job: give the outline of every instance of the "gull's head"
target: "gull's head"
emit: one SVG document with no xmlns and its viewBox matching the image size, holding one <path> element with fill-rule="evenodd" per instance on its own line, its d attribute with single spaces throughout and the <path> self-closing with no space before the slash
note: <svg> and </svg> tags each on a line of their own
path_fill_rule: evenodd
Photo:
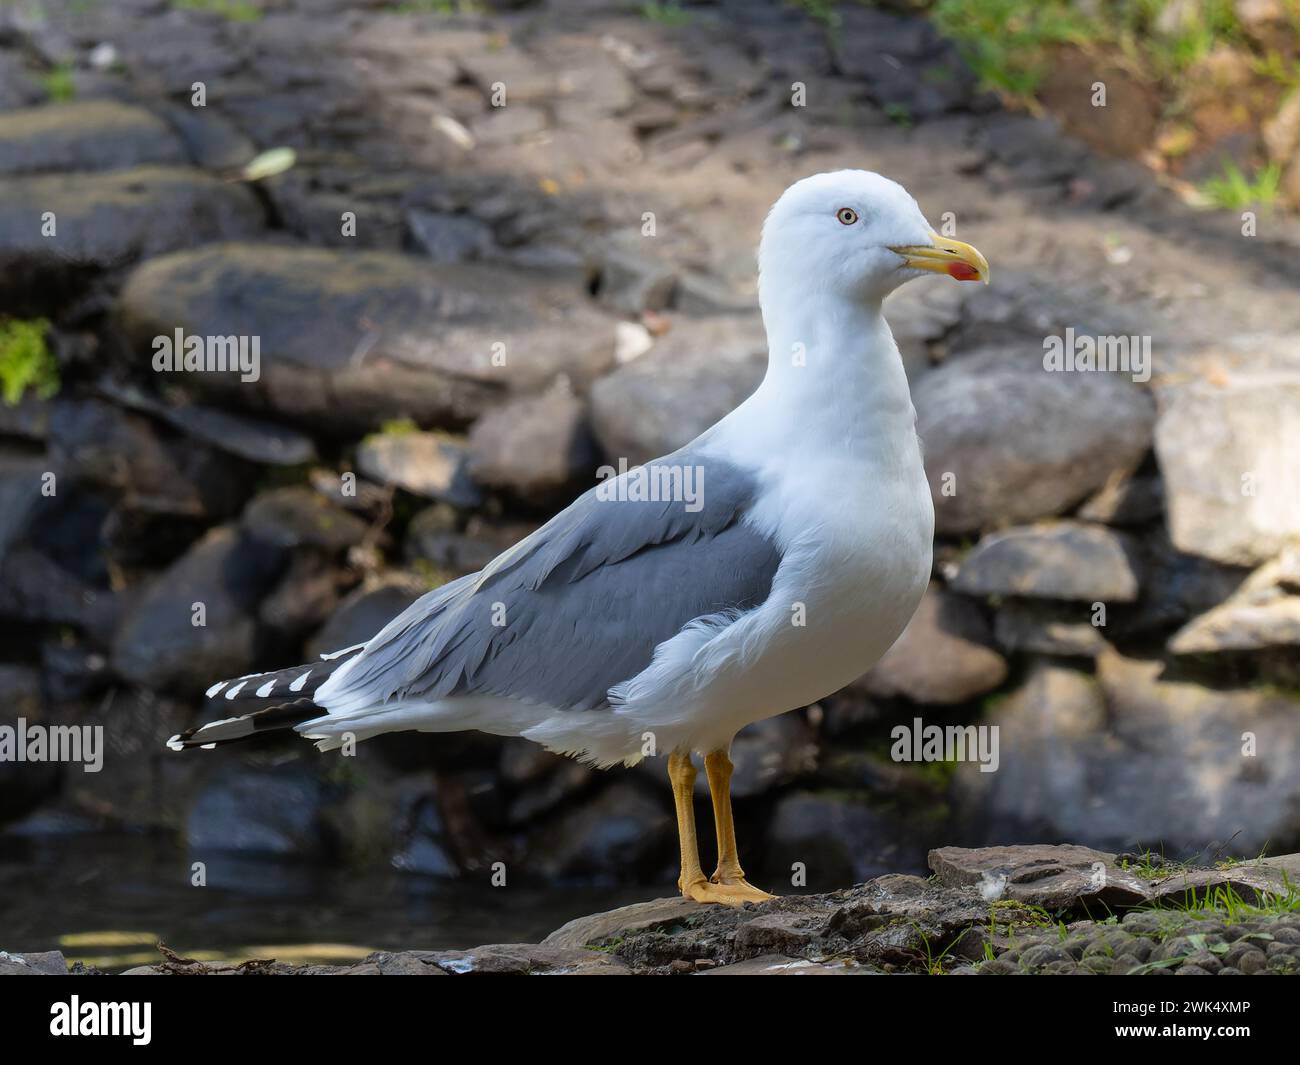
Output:
<svg viewBox="0 0 1300 1065">
<path fill-rule="evenodd" d="M 900 185 L 875 173 L 857 169 L 817 174 L 792 184 L 773 206 L 764 225 L 759 254 L 761 284 L 790 289 L 828 291 L 855 300 L 879 300 L 903 282 L 926 273 L 943 273 L 958 280 L 989 281 L 989 266 L 983 255 L 970 245 L 940 235 L 931 228 L 913 197 Z"/>
</svg>

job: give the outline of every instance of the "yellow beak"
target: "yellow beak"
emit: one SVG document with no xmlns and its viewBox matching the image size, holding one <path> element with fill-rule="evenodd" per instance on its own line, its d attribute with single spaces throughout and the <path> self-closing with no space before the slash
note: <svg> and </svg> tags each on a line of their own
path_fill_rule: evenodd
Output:
<svg viewBox="0 0 1300 1065">
<path fill-rule="evenodd" d="M 907 266 L 933 272 L 946 274 L 960 281 L 982 281 L 989 284 L 989 265 L 984 256 L 972 245 L 942 236 L 932 231 L 930 235 L 934 243 L 930 246 L 898 246 L 888 249 L 903 257 Z"/>
</svg>

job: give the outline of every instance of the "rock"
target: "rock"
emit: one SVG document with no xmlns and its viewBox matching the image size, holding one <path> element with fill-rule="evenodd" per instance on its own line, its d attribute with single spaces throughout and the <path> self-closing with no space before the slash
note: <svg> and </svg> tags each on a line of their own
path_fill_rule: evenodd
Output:
<svg viewBox="0 0 1300 1065">
<path fill-rule="evenodd" d="M 100 392 L 117 403 L 150 415 L 195 439 L 214 448 L 258 464 L 277 466 L 295 466 L 316 460 L 315 447 L 310 437 L 281 425 L 199 405 L 161 402 L 134 387 L 118 383 L 101 384 Z"/>
<path fill-rule="evenodd" d="M 220 862 L 221 855 L 259 855 L 306 860 L 324 858 L 333 844 L 323 814 L 326 793 L 318 779 L 309 771 L 290 766 L 271 771 L 255 770 L 235 765 L 218 773 L 196 800 L 190 812 L 185 836 L 191 856 L 212 866 Z"/>
<path fill-rule="evenodd" d="M 1287 811 L 1296 800 L 1296 781 L 1287 769 L 1300 754 L 1300 721 L 1295 700 L 1279 692 L 1206 688 L 1186 681 L 1160 679 L 1162 663 L 1127 659 L 1108 649 L 1097 657 L 1096 678 L 1056 664 L 1037 663 L 1022 688 L 995 706 L 984 722 L 999 729 L 999 771 L 983 774 L 975 764 L 960 764 L 954 782 L 954 800 L 972 831 L 971 842 L 1025 837 L 1073 839 L 1103 850 L 1124 851 L 1159 839 L 1168 853 L 1197 853 L 1210 841 L 1230 839 L 1236 853 L 1258 853 L 1273 840 L 1290 838 L 1293 828 Z"/>
<path fill-rule="evenodd" d="M 1093 610 L 1091 605 L 1068 604 L 1029 600 L 1009 600 L 1000 606 L 996 615 L 994 629 L 998 645 L 1008 652 L 1032 653 L 1050 655 L 1093 657 L 1108 646 L 1101 629 L 1092 623 Z"/>
<path fill-rule="evenodd" d="M 673 819 L 660 803 L 649 797 L 631 779 L 619 778 L 587 803 L 550 824 L 528 839 L 527 874 L 549 880 L 613 883 L 632 881 L 660 868 L 672 852 Z"/>
<path fill-rule="evenodd" d="M 1161 392 L 1161 411 L 1156 430 L 1156 452 L 1165 484 L 1170 535 L 1178 549 L 1232 565 L 1259 565 L 1300 536 L 1300 475 L 1294 462 L 1294 412 L 1300 404 L 1300 376 L 1261 371 L 1234 374 L 1223 387 L 1200 383 L 1168 388 Z"/>
<path fill-rule="evenodd" d="M 394 867 L 408 873 L 446 879 L 456 878 L 461 872 L 453 855 L 442 818 L 433 797 L 425 795 L 419 797 L 401 829 L 398 848 L 391 860 Z"/>
<path fill-rule="evenodd" d="M 1300 645 L 1300 581 L 1300 550 L 1293 549 L 1255 571 L 1226 602 L 1193 619 L 1173 636 L 1168 645 L 1173 653 L 1181 655 L 1234 651 L 1252 651 L 1274 647 L 1292 647 Z"/>
<path fill-rule="evenodd" d="M 808 887 L 828 890 L 837 885 L 861 881 L 888 869 L 923 869 L 926 844 L 915 823 L 895 813 L 874 808 L 865 794 L 801 790 L 782 795 L 771 815 L 761 875 L 754 880 L 769 891 L 780 892 L 800 870 L 805 874 Z"/>
<path fill-rule="evenodd" d="M 259 621 L 281 643 L 296 645 L 307 635 L 327 621 L 338 605 L 340 588 L 345 584 L 345 576 L 320 549 L 306 548 L 292 553 L 282 577 L 259 605 L 257 615 Z"/>
<path fill-rule="evenodd" d="M 364 584 L 346 596 L 328 622 L 308 643 L 306 650 L 307 661 L 311 661 L 322 655 L 365 642 L 428 590 L 428 585 L 408 574 L 389 572 Z"/>
<path fill-rule="evenodd" d="M 811 776 L 818 770 L 819 749 L 815 732 L 799 713 L 786 713 L 747 725 L 734 739 L 730 753 L 733 769 L 730 792 L 734 800 L 750 799 L 773 792 L 797 780 Z M 665 779 L 665 765 L 663 759 L 651 758 L 638 763 L 637 770 L 661 788 Z M 707 776 L 701 761 L 695 784 L 695 795 L 704 801 L 710 798 Z"/>
<path fill-rule="evenodd" d="M 1058 119 L 1069 133 L 1104 155 L 1120 159 L 1138 158 L 1152 145 L 1164 107 L 1161 89 L 1154 77 L 1147 75 L 1140 64 L 1130 64 L 1122 54 L 1089 54 L 1079 48 L 1067 45 L 1050 48 L 1041 66 L 1042 76 L 1034 90 L 1035 99 L 1041 99 L 1044 111 Z M 1105 84 L 1107 92 L 1106 107 L 1094 106 L 1094 87 L 1099 82 Z"/>
<path fill-rule="evenodd" d="M 309 245 L 349 250 L 403 251 L 408 236 L 401 206 L 390 199 L 370 198 L 362 182 L 343 181 L 341 191 L 333 191 L 332 175 L 322 175 L 309 166 L 296 165 L 293 169 L 259 183 L 271 197 L 276 211 L 286 231 Z"/>
<path fill-rule="evenodd" d="M 307 487 L 287 487 L 261 493 L 252 500 L 245 509 L 240 522 L 244 531 L 255 540 L 282 549 L 310 546 L 332 554 L 336 554 L 361 542 L 369 528 L 364 521 L 334 505 Z"/>
<path fill-rule="evenodd" d="M 768 954 L 737 963 L 709 968 L 702 971 L 700 975 L 741 976 L 760 975 L 793 976 L 847 975 L 875 975 L 879 970 L 850 961 L 835 961 L 821 962 L 775 954 Z"/>
<path fill-rule="evenodd" d="M 1135 548 L 1120 534 L 1101 527 L 1063 521 L 1007 530 L 984 537 L 963 561 L 952 583 L 953 590 L 976 596 L 1010 596 L 1090 602 L 1131 602 L 1138 597 L 1138 577 L 1134 566 Z"/>
<path fill-rule="evenodd" d="M 358 480 L 352 471 L 342 472 L 325 468 L 316 468 L 309 471 L 308 478 L 312 489 L 335 505 L 351 511 L 372 515 L 382 511 L 391 499 L 389 490 L 364 480 Z"/>
<path fill-rule="evenodd" d="M 82 102 L 54 104 L 0 114 L 0 174 L 11 176 L 40 172 L 53 172 L 118 170 L 146 164 L 177 164 L 186 162 L 184 149 L 168 125 L 145 110 L 109 100 L 90 100 Z"/>
<path fill-rule="evenodd" d="M 884 106 L 897 108 L 910 119 L 929 118 L 951 111 L 967 109 L 977 89 L 976 80 L 968 65 L 959 60 L 951 44 L 927 21 L 880 10 L 853 7 L 843 11 L 830 43 L 839 69 L 849 77 L 866 83 L 872 99 Z M 930 76 L 918 78 L 908 73 L 920 69 L 931 71 Z"/>
<path fill-rule="evenodd" d="M 628 966 L 618 958 L 601 952 L 580 950 L 543 944 L 501 944 L 480 947 L 465 951 L 418 952 L 445 972 L 454 975 L 621 975 L 630 973 Z"/>
<path fill-rule="evenodd" d="M 1137 905 L 1148 900 L 1150 894 L 1142 881 L 1116 864 L 1114 855 L 1075 845 L 1034 845 L 976 848 L 944 847 L 929 852 L 929 864 L 941 883 L 951 887 L 974 886 L 988 902 L 1005 899 L 1053 911 L 1097 904 L 1113 908 Z"/>
<path fill-rule="evenodd" d="M 543 780 L 531 783 L 523 788 L 509 803 L 506 816 L 511 825 L 522 825 L 548 813 L 578 795 L 597 785 L 597 776 L 594 770 L 570 759 L 562 759 L 560 764 Z"/>
<path fill-rule="evenodd" d="M 902 696 L 913 702 L 942 705 L 959 704 L 1000 686 L 1007 674 L 1006 662 L 993 646 L 986 621 L 977 606 L 932 584 L 902 635 L 876 665 L 858 684 L 870 695 L 882 697 Z"/>
<path fill-rule="evenodd" d="M 511 106 L 502 108 L 495 108 L 475 118 L 470 125 L 471 134 L 481 146 L 493 147 L 527 139 L 545 130 L 547 126 L 546 113 L 540 109 L 524 106 Z"/>
<path fill-rule="evenodd" d="M 1015 172 L 1016 176 L 1025 184 L 1034 185 L 1062 182 L 1087 169 L 1089 154 L 1083 144 L 1062 135 L 1058 123 L 1052 118 L 1034 118 L 1024 115 L 1003 112 L 989 117 L 983 130 L 985 148 L 1003 165 Z"/>
<path fill-rule="evenodd" d="M 29 623 L 35 622 L 74 626 L 102 645 L 111 640 L 122 604 L 117 596 L 89 583 L 57 561 L 32 547 L 18 546 L 10 549 L 0 569 L 0 616 Z"/>
<path fill-rule="evenodd" d="M 166 120 L 182 141 L 189 157 L 197 166 L 214 171 L 238 172 L 257 156 L 257 146 L 236 126 L 213 107 L 172 106 L 165 110 Z"/>
<path fill-rule="evenodd" d="M 631 971 L 619 958 L 596 952 L 558 949 L 536 944 L 491 944 L 464 951 L 432 951 L 420 950 L 372 953 L 356 964 L 344 965 L 313 964 L 293 965 L 270 961 L 255 961 L 237 966 L 224 962 L 166 962 L 160 965 L 136 967 L 122 975 L 339 975 L 350 976 L 373 975 L 402 976 L 433 975 L 625 975 Z"/>
<path fill-rule="evenodd" d="M 259 336 L 262 374 L 256 384 L 241 384 L 231 374 L 195 373 L 179 375 L 178 385 L 238 406 L 268 408 L 294 420 L 329 426 L 337 433 L 373 429 L 392 419 L 411 418 L 423 425 L 465 425 L 510 391 L 533 392 L 563 373 L 580 385 L 613 364 L 614 323 L 589 307 L 578 287 L 479 264 L 438 265 L 391 253 L 293 247 L 229 244 L 156 259 L 129 276 L 121 300 L 122 325 L 138 344 L 181 326 L 187 334 Z"/>
<path fill-rule="evenodd" d="M 963 288 L 955 286 L 904 285 L 889 296 L 884 304 L 884 312 L 897 345 L 910 381 L 914 382 L 931 367 L 931 346 L 942 340 L 960 320 L 965 297 Z"/>
<path fill-rule="evenodd" d="M 1135 526 L 1158 520 L 1163 514 L 1164 501 L 1162 481 L 1156 476 L 1130 476 L 1121 474 L 1112 476 L 1102 488 L 1082 505 L 1076 514 L 1080 519 L 1116 526 Z"/>
<path fill-rule="evenodd" d="M 194 692 L 203 690 L 215 681 L 248 672 L 260 650 L 256 612 L 258 601 L 270 588 L 284 564 L 283 555 L 249 539 L 230 526 L 214 528 L 150 584 L 128 610 L 115 636 L 112 653 L 112 665 L 117 674 L 147 688 Z M 195 625 L 195 604 L 202 604 L 204 625 Z"/>
<path fill-rule="evenodd" d="M 1181 625 L 1193 617 L 1211 610 L 1228 599 L 1249 575 L 1249 569 L 1221 565 L 1209 559 L 1178 551 L 1161 528 L 1147 533 L 1140 542 L 1141 555 L 1140 570 L 1143 576 L 1143 593 L 1138 603 L 1110 621 L 1116 635 L 1132 636 Z"/>
<path fill-rule="evenodd" d="M 435 567 L 457 576 L 479 571 L 501 553 L 529 535 L 537 526 L 527 523 L 492 523 L 476 516 L 470 518 L 461 532 L 459 514 L 447 504 L 438 504 L 418 512 L 408 525 L 404 549 L 407 559 L 431 563 Z"/>
<path fill-rule="evenodd" d="M 62 953 L 57 951 L 30 953 L 14 953 L 0 950 L 0 975 L 68 975 L 68 965 Z"/>
<path fill-rule="evenodd" d="M 412 209 L 407 212 L 406 219 L 415 243 L 436 263 L 456 263 L 489 257 L 496 246 L 490 226 L 480 220 L 467 215 L 451 214 Z"/>
<path fill-rule="evenodd" d="M 1041 349 L 1011 356 L 996 350 L 954 358 L 922 377 L 912 392 L 935 506 L 937 532 L 953 535 L 1060 514 L 1102 486 L 1116 472 L 1136 468 L 1149 447 L 1153 417 L 1150 399 L 1132 385 L 1110 373 L 1054 373 L 1043 370 Z M 1108 442 L 1104 450 L 1097 447 L 1098 439 Z"/>
<path fill-rule="evenodd" d="M 527 53 L 512 46 L 499 47 L 490 44 L 486 49 L 457 56 L 458 66 L 490 103 L 500 84 L 505 88 L 507 105 L 512 106 L 517 102 L 532 102 L 556 95 L 560 90 L 555 75 Z"/>
<path fill-rule="evenodd" d="M 119 267 L 150 257 L 203 243 L 253 236 L 264 227 L 263 211 L 247 187 L 224 183 L 194 170 L 144 167 L 103 174 L 24 177 L 6 180 L 6 195 L 0 205 L 0 268 L 7 276 L 1 289 L 13 299 L 49 299 L 49 294 L 28 294 L 48 286 L 71 286 L 87 271 Z M 48 211 L 53 215 L 54 232 L 47 236 L 42 225 Z M 151 352 L 152 333 L 142 351 Z M 170 334 L 171 327 L 154 331 Z"/>
<path fill-rule="evenodd" d="M 14 664 L 0 664 L 0 691 L 3 691 L 10 705 L 13 717 L 25 717 L 35 722 L 40 719 L 42 702 L 41 693 L 41 678 L 38 672 L 28 667 Z"/>
<path fill-rule="evenodd" d="M 651 241 L 643 237 L 636 237 L 631 240 L 612 244 L 605 252 L 600 265 L 600 284 L 598 295 L 600 301 L 620 313 L 639 317 L 644 311 L 661 311 L 670 304 L 677 282 L 677 270 L 670 264 L 657 260 L 647 248 Z"/>
<path fill-rule="evenodd" d="M 489 225 L 469 215 L 448 215 L 444 213 L 413 208 L 407 211 L 407 224 L 418 247 L 436 263 L 461 263 L 473 259 L 487 259 L 497 246 Z"/>
<path fill-rule="evenodd" d="M 474 424 L 469 436 L 469 473 L 475 482 L 487 488 L 504 491 L 524 501 L 538 504 L 561 501 L 563 496 L 573 494 L 576 487 L 591 480 L 600 457 L 590 430 L 584 405 L 565 382 L 561 381 L 540 396 L 515 398 L 487 413 Z"/>
<path fill-rule="evenodd" d="M 423 497 L 443 501 L 457 507 L 474 508 L 480 501 L 480 495 L 469 476 L 467 449 L 459 442 L 439 434 L 403 429 L 368 436 L 357 448 L 356 460 L 358 469 L 363 475 L 381 484 L 397 487 Z"/>
<path fill-rule="evenodd" d="M 814 733 L 798 714 L 787 713 L 749 725 L 734 738 L 730 755 L 734 768 L 731 784 L 732 798 L 739 800 L 766 794 L 817 771 L 818 747 Z M 702 771 L 696 782 L 696 794 L 707 794 L 707 777 Z M 662 774 L 662 764 L 655 767 Z"/>
<path fill-rule="evenodd" d="M 661 899 L 575 920 L 553 933 L 543 942 L 572 949 L 585 945 L 621 959 L 639 973 L 698 972 L 779 954 L 791 968 L 802 968 L 800 961 L 879 973 L 882 966 L 925 967 L 927 951 L 950 949 L 976 924 L 988 922 L 988 905 L 973 892 L 936 887 L 916 877 L 892 875 L 829 895 L 793 895 L 743 907 L 704 906 L 682 899 Z"/>
<path fill-rule="evenodd" d="M 626 934 L 665 925 L 679 924 L 686 918 L 707 912 L 708 906 L 680 896 L 637 903 L 614 910 L 576 918 L 547 935 L 542 942 L 545 946 L 570 949 L 582 949 L 590 945 L 601 944 Z"/>
<path fill-rule="evenodd" d="M 591 393 L 592 416 L 595 433 L 607 457 L 638 464 L 673 451 L 689 442 L 746 398 L 761 381 L 767 365 L 767 342 L 758 318 L 719 317 L 692 321 L 677 319 L 669 333 L 658 341 L 652 350 L 596 382 Z"/>
<path fill-rule="evenodd" d="M 207 519 L 226 517 L 238 509 L 248 488 L 249 468 L 244 464 L 169 432 L 159 431 L 150 420 L 98 399 L 78 400 L 55 400 L 50 419 L 49 450 L 63 477 L 80 489 L 106 490 L 118 498 L 122 507 L 148 514 Z"/>
<path fill-rule="evenodd" d="M 1261 131 L 1270 159 L 1284 166 L 1292 161 L 1295 154 L 1300 148 L 1300 95 L 1293 92 L 1284 97 L 1276 112 L 1262 124 Z"/>
<path fill-rule="evenodd" d="M 738 291 L 736 287 L 714 277 L 694 271 L 686 270 L 680 273 L 672 293 L 672 307 L 684 315 L 693 316 L 705 316 L 718 314 L 735 315 L 751 314 L 756 302 L 756 295 L 751 291 Z"/>
<path fill-rule="evenodd" d="M 15 405 L 0 404 L 0 436 L 14 437 L 36 442 L 43 442 L 48 434 L 48 425 L 50 406 L 49 400 L 41 398 L 29 389 Z"/>
<path fill-rule="evenodd" d="M 1282 0 L 1235 0 L 1233 13 L 1241 28 L 1249 37 L 1263 46 L 1266 51 L 1279 51 L 1294 50 L 1295 41 L 1294 26 L 1287 4 Z"/>
<path fill-rule="evenodd" d="M 3 562 L 10 545 L 21 539 L 27 532 L 34 517 L 40 510 L 43 497 L 42 488 L 51 465 L 47 459 L 0 451 L 0 562 Z"/>
<path fill-rule="evenodd" d="M 0 111 L 14 111 L 41 103 L 45 95 L 24 57 L 16 50 L 6 49 L 0 52 Z"/>
<path fill-rule="evenodd" d="M 8 757 L 0 761 L 0 824 L 19 820 L 58 793 L 64 768 L 56 763 L 27 763 Z M 5 723 L 11 727 L 20 717 L 34 724 L 43 723 L 42 677 L 36 669 L 24 666 L 0 664 L 0 692 L 4 693 L 7 705 Z"/>
</svg>

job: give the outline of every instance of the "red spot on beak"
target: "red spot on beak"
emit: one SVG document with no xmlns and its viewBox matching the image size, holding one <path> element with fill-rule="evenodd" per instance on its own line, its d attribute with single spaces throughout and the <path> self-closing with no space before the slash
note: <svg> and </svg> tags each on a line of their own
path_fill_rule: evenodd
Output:
<svg viewBox="0 0 1300 1065">
<path fill-rule="evenodd" d="M 947 266 L 947 271 L 950 276 L 959 281 L 975 281 L 979 280 L 979 273 L 977 269 L 968 263 L 960 261 L 952 261 Z"/>
</svg>

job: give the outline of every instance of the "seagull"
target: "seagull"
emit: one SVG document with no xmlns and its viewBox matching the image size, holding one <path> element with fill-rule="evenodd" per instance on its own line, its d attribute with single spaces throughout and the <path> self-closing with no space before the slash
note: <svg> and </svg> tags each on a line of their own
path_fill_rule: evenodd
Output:
<svg viewBox="0 0 1300 1065">
<path fill-rule="evenodd" d="M 800 179 L 780 196 L 764 222 L 759 249 L 759 298 L 769 344 L 768 371 L 755 393 L 704 433 L 674 453 L 603 479 L 555 517 L 480 570 L 426 593 L 365 643 L 328 654 L 316 663 L 214 683 L 206 696 L 229 703 L 230 716 L 171 737 L 171 749 L 209 748 L 275 729 L 292 729 L 326 752 L 393 731 L 468 731 L 522 737 L 602 768 L 665 755 L 679 829 L 681 894 L 697 902 L 739 905 L 775 897 L 748 883 L 739 860 L 730 799 L 730 742 L 744 726 L 821 700 L 865 673 L 897 639 L 915 611 L 931 577 L 934 516 L 904 365 L 882 314 L 882 300 L 901 283 L 928 273 L 988 283 L 989 264 L 973 246 L 935 233 L 906 189 L 875 172 L 843 170 Z M 711 877 L 701 867 L 694 817 L 695 753 L 702 756 L 714 812 L 718 861 Z"/>
</svg>

